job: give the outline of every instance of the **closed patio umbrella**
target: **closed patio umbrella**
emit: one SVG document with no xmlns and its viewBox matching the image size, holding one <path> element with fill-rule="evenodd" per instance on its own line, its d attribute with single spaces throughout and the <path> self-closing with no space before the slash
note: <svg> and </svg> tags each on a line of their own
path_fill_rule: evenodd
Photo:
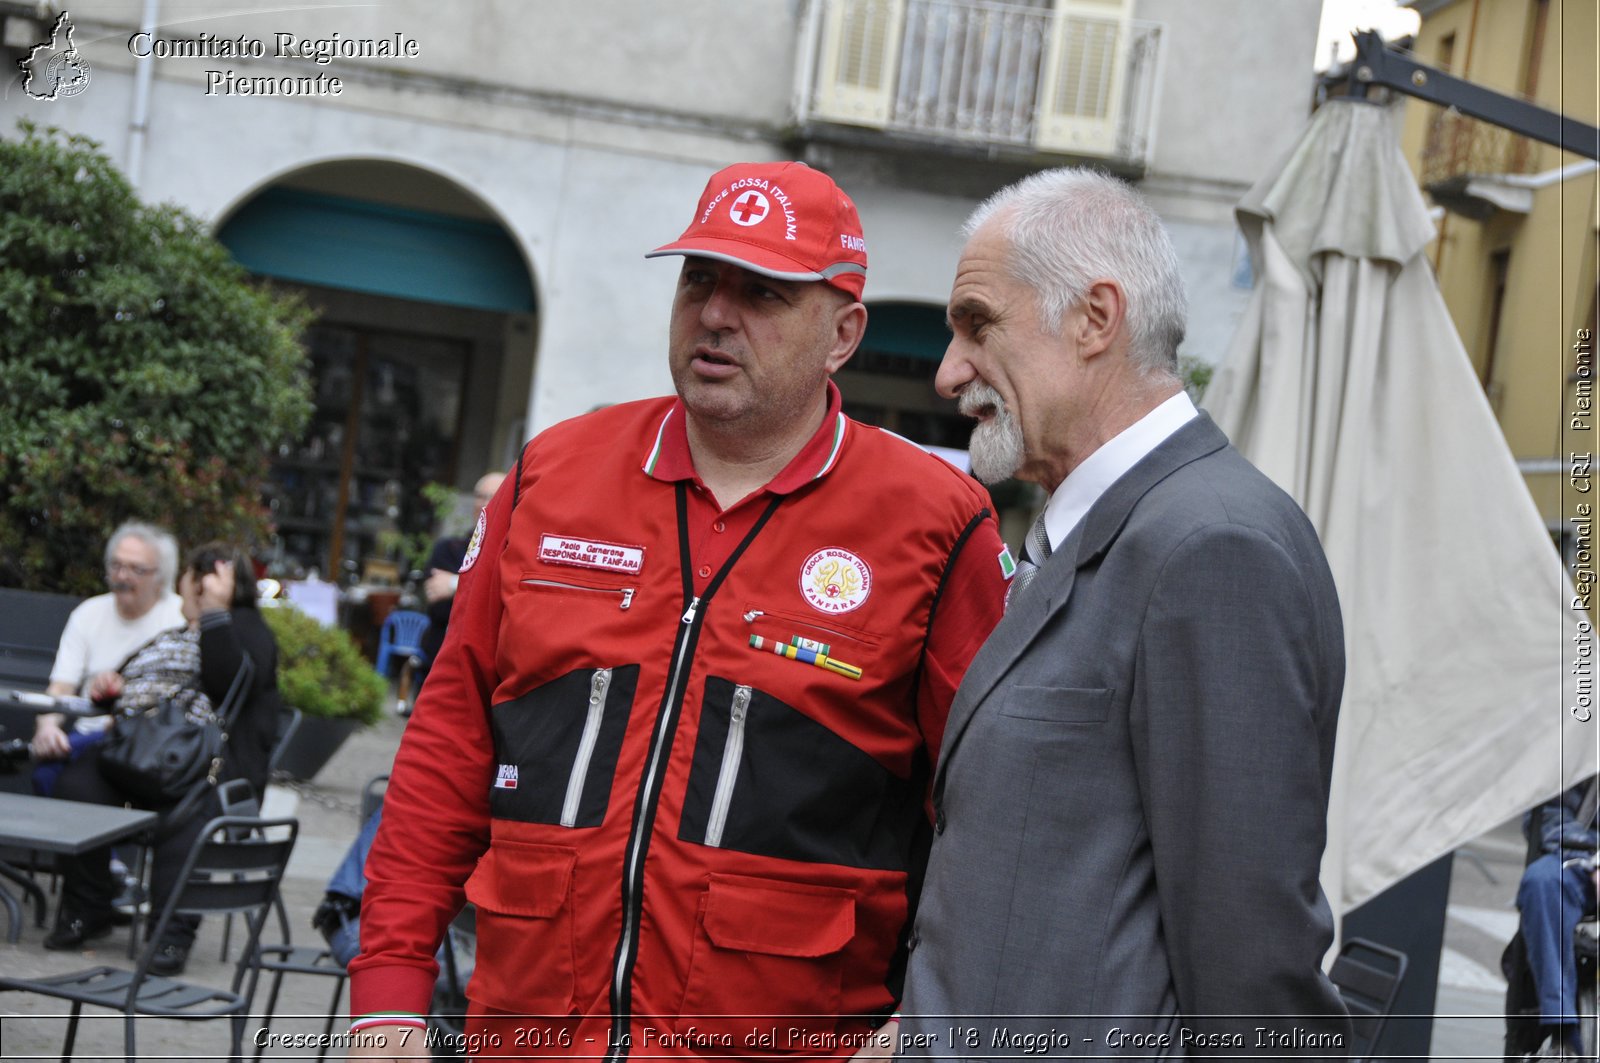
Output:
<svg viewBox="0 0 1600 1063">
<path fill-rule="evenodd" d="M 1446 852 L 1596 770 L 1596 726 L 1571 714 L 1574 639 L 1586 615 L 1572 608 L 1573 589 L 1454 328 L 1423 251 L 1434 231 L 1383 107 L 1342 99 L 1322 107 L 1281 171 L 1256 185 L 1237 209 L 1257 277 L 1249 309 L 1203 403 L 1241 452 L 1291 494 L 1309 514 L 1324 543 L 1343 607 L 1348 668 L 1340 721 L 1323 885 L 1337 912 L 1344 913 Z"/>
</svg>

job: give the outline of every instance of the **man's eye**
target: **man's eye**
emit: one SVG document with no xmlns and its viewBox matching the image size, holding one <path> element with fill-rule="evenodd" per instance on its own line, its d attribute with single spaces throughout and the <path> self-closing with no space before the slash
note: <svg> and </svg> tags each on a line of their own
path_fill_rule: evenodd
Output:
<svg viewBox="0 0 1600 1063">
<path fill-rule="evenodd" d="M 758 301 L 768 301 L 781 298 L 781 294 L 775 289 L 765 285 L 755 284 L 750 286 L 751 299 Z"/>
</svg>

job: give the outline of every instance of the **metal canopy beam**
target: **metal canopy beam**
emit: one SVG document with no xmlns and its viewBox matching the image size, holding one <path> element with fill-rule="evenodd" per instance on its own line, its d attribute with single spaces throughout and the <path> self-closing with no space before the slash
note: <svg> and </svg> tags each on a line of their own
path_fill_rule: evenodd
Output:
<svg viewBox="0 0 1600 1063">
<path fill-rule="evenodd" d="M 1370 30 L 1355 34 L 1357 53 L 1350 75 L 1350 96 L 1365 99 L 1368 86 L 1377 85 L 1445 107 L 1592 160 L 1600 160 L 1600 128 L 1453 76 L 1416 61 L 1387 48 L 1378 33 Z"/>
</svg>

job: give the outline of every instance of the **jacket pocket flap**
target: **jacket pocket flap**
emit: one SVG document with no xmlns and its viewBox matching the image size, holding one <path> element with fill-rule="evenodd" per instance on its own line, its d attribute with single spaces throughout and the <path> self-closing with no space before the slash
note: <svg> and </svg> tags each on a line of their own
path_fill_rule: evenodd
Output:
<svg viewBox="0 0 1600 1063">
<path fill-rule="evenodd" d="M 702 919 L 709 940 L 720 948 L 791 957 L 821 957 L 840 951 L 855 935 L 855 895 L 850 889 L 808 885 L 737 876 L 712 875 Z"/>
<path fill-rule="evenodd" d="M 491 912 L 537 918 L 548 918 L 563 910 L 569 894 L 576 860 L 576 850 L 567 847 L 508 841 L 497 838 L 481 859 L 465 887 L 467 899 L 475 905 Z"/>
<path fill-rule="evenodd" d="M 1070 688 L 1031 686 L 1014 686 L 1007 689 L 1000 710 L 1003 715 L 1015 718 L 1064 723 L 1101 723 L 1107 719 L 1114 694 L 1113 688 Z"/>
</svg>

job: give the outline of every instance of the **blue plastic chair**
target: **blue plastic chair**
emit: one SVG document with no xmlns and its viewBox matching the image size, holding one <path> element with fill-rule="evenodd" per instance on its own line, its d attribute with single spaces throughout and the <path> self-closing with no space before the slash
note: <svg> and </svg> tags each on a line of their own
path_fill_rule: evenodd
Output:
<svg viewBox="0 0 1600 1063">
<path fill-rule="evenodd" d="M 426 613 L 406 610 L 396 610 L 389 613 L 381 628 L 375 666 L 378 673 L 387 679 L 389 675 L 389 667 L 392 657 L 424 656 L 419 640 L 430 622 Z"/>
</svg>

